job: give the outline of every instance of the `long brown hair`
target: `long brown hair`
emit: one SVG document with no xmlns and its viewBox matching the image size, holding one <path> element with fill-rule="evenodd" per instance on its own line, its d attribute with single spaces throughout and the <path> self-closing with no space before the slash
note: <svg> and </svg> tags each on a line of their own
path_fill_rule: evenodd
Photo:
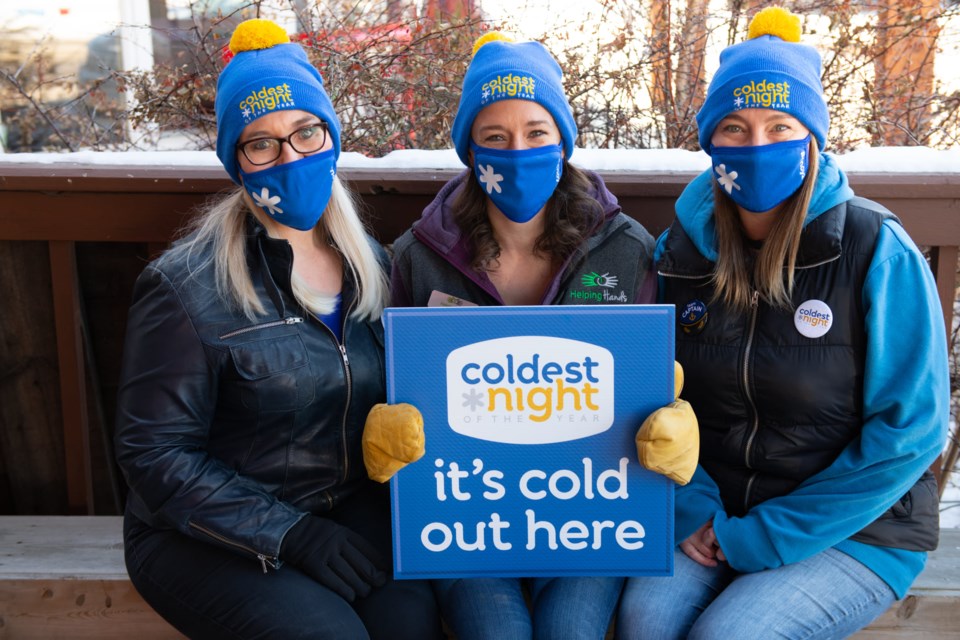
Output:
<svg viewBox="0 0 960 640">
<path fill-rule="evenodd" d="M 565 161 L 560 180 L 546 207 L 544 230 L 535 243 L 533 250 L 535 254 L 549 257 L 556 262 L 562 261 L 576 250 L 593 231 L 602 223 L 603 209 L 593 194 L 595 188 L 586 173 Z M 467 238 L 473 256 L 471 267 L 478 271 L 488 271 L 496 268 L 501 249 L 496 240 L 487 214 L 486 195 L 471 172 L 465 178 L 465 183 L 453 203 L 453 219 Z"/>
<path fill-rule="evenodd" d="M 816 139 L 811 136 L 807 176 L 799 189 L 782 204 L 769 234 L 755 257 L 742 227 L 738 210 L 732 199 L 714 182 L 714 213 L 716 228 L 718 258 L 712 278 L 715 287 L 714 300 L 720 300 L 732 308 L 742 312 L 749 311 L 754 290 L 768 304 L 783 309 L 791 309 L 796 259 L 809 204 L 815 188 L 819 166 L 819 151 Z"/>
</svg>

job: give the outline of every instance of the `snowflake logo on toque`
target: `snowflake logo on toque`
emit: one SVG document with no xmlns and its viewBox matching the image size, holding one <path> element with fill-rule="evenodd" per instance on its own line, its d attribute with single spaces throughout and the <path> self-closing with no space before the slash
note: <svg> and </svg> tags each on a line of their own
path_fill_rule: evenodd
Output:
<svg viewBox="0 0 960 640">
<path fill-rule="evenodd" d="M 251 196 L 256 204 L 263 209 L 270 215 L 275 216 L 284 212 L 277 206 L 281 201 L 281 196 L 271 196 L 268 187 L 263 187 L 260 194 L 251 191 Z"/>
<path fill-rule="evenodd" d="M 503 180 L 503 175 L 497 174 L 492 166 L 493 165 L 478 166 L 481 174 L 477 180 L 486 187 L 487 194 L 491 194 L 494 190 L 498 193 L 503 193 L 499 183 Z"/>
</svg>

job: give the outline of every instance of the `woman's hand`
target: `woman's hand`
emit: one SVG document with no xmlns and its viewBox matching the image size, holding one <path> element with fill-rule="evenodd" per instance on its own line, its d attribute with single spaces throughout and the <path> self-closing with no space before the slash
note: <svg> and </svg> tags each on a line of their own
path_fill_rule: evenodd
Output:
<svg viewBox="0 0 960 640">
<path fill-rule="evenodd" d="M 360 535 L 347 528 L 327 519 L 311 515 L 303 518 L 286 533 L 280 546 L 280 558 L 299 568 L 304 573 L 350 602 L 367 596 L 373 588 L 381 586 L 386 582 L 386 574 L 377 566 L 383 564 L 376 550 Z"/>
<path fill-rule="evenodd" d="M 681 550 L 690 558 L 703 566 L 716 567 L 719 561 L 726 561 L 725 556 L 719 546 L 712 524 L 712 519 L 703 525 L 680 544 Z"/>
</svg>

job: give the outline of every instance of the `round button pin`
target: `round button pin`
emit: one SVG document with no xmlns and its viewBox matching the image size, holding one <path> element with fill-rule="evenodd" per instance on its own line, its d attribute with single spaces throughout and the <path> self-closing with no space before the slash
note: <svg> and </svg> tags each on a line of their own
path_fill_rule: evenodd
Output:
<svg viewBox="0 0 960 640">
<path fill-rule="evenodd" d="M 818 338 L 826 334 L 833 325 L 833 316 L 832 311 L 826 303 L 820 300 L 811 299 L 800 304 L 794 315 L 795 326 L 800 334 L 809 338 Z"/>
<path fill-rule="evenodd" d="M 678 321 L 682 331 L 689 335 L 696 335 L 703 331 L 708 319 L 708 309 L 706 304 L 699 300 L 694 300 L 687 303 L 681 313 Z"/>
</svg>

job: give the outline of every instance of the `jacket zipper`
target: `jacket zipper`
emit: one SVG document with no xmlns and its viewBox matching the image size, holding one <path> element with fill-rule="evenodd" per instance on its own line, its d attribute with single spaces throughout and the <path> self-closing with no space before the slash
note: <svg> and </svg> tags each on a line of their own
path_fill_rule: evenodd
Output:
<svg viewBox="0 0 960 640">
<path fill-rule="evenodd" d="M 753 416 L 751 430 L 748 437 L 744 451 L 744 461 L 747 468 L 752 469 L 750 459 L 753 443 L 759 428 L 759 417 L 755 402 L 751 392 L 749 376 L 750 366 L 750 360 L 757 322 L 759 304 L 759 292 L 754 290 L 751 302 L 751 313 L 750 324 L 743 356 L 743 376 L 742 380 L 746 399 Z M 744 510 L 748 509 L 751 490 L 757 474 L 753 473 L 748 481 L 744 497 Z"/>
<path fill-rule="evenodd" d="M 220 340 L 222 340 L 251 332 L 278 326 L 298 324 L 304 322 L 303 317 L 290 317 L 266 323 L 246 327 L 229 332 L 219 337 Z"/>
<path fill-rule="evenodd" d="M 261 553 L 245 545 L 234 542 L 190 521 L 189 526 L 218 541 L 228 546 L 234 547 L 254 556 L 260 561 L 264 574 L 266 574 L 268 566 L 274 569 L 278 569 L 278 558 Z"/>
<path fill-rule="evenodd" d="M 692 275 L 685 275 L 657 270 L 657 276 L 691 280 L 706 278 L 710 274 Z M 819 262 L 796 267 L 797 270 L 815 268 L 834 261 L 840 258 L 840 254 L 823 260 Z"/>
<path fill-rule="evenodd" d="M 344 469 L 342 478 L 344 481 L 349 477 L 350 465 L 348 454 L 346 427 L 347 417 L 352 399 L 352 374 L 350 366 L 349 359 L 345 345 L 346 337 L 346 321 L 356 302 L 355 298 L 349 307 L 343 315 L 344 320 L 343 325 L 343 342 L 338 341 L 333 331 L 322 322 L 314 316 L 314 318 L 329 334 L 338 347 L 343 365 L 347 390 L 347 394 L 345 406 L 341 420 L 341 445 Z"/>
<path fill-rule="evenodd" d="M 758 312 L 758 304 L 759 292 L 755 290 L 751 302 L 751 320 L 747 345 L 744 356 L 744 388 L 748 404 L 753 413 L 753 424 L 744 451 L 744 460 L 746 468 L 751 469 L 750 458 L 754 441 L 759 429 L 759 416 L 749 387 L 749 358 L 755 331 Z M 750 476 L 745 490 L 743 507 L 744 511 L 748 511 L 753 486 L 758 475 L 755 471 Z M 839 259 L 839 254 L 814 264 L 805 265 L 797 269 L 807 269 L 821 266 Z"/>
<path fill-rule="evenodd" d="M 346 378 L 347 392 L 347 397 L 341 423 L 341 440 L 344 463 L 344 469 L 343 480 L 345 481 L 349 475 L 350 462 L 348 456 L 346 426 L 347 416 L 352 398 L 352 379 L 350 366 L 345 344 L 342 343 L 338 345 L 343 363 Z M 346 336 L 344 335 L 344 341 Z"/>
<path fill-rule="evenodd" d="M 841 257 L 839 253 L 838 255 L 825 259 L 819 262 L 796 267 L 797 270 L 809 269 L 818 267 L 829 263 L 837 260 Z"/>
<path fill-rule="evenodd" d="M 683 275 L 666 272 L 658 270 L 656 275 L 663 277 L 667 277 L 690 280 L 703 279 L 707 277 L 706 275 Z"/>
<path fill-rule="evenodd" d="M 750 326 L 747 338 L 747 343 L 744 353 L 743 384 L 748 405 L 753 415 L 753 422 L 744 451 L 744 460 L 746 468 L 751 469 L 750 458 L 754 441 L 759 429 L 759 418 L 749 383 L 749 359 L 751 354 L 758 313 L 759 292 L 754 290 L 751 302 L 751 313 Z M 749 509 L 750 498 L 757 475 L 754 471 L 749 478 L 744 494 L 744 501 L 743 505 L 745 511 Z M 658 270 L 658 276 L 691 280 L 705 277 L 675 274 Z M 839 254 L 814 264 L 805 265 L 796 269 L 807 269 L 821 266 L 839 259 Z"/>
</svg>

